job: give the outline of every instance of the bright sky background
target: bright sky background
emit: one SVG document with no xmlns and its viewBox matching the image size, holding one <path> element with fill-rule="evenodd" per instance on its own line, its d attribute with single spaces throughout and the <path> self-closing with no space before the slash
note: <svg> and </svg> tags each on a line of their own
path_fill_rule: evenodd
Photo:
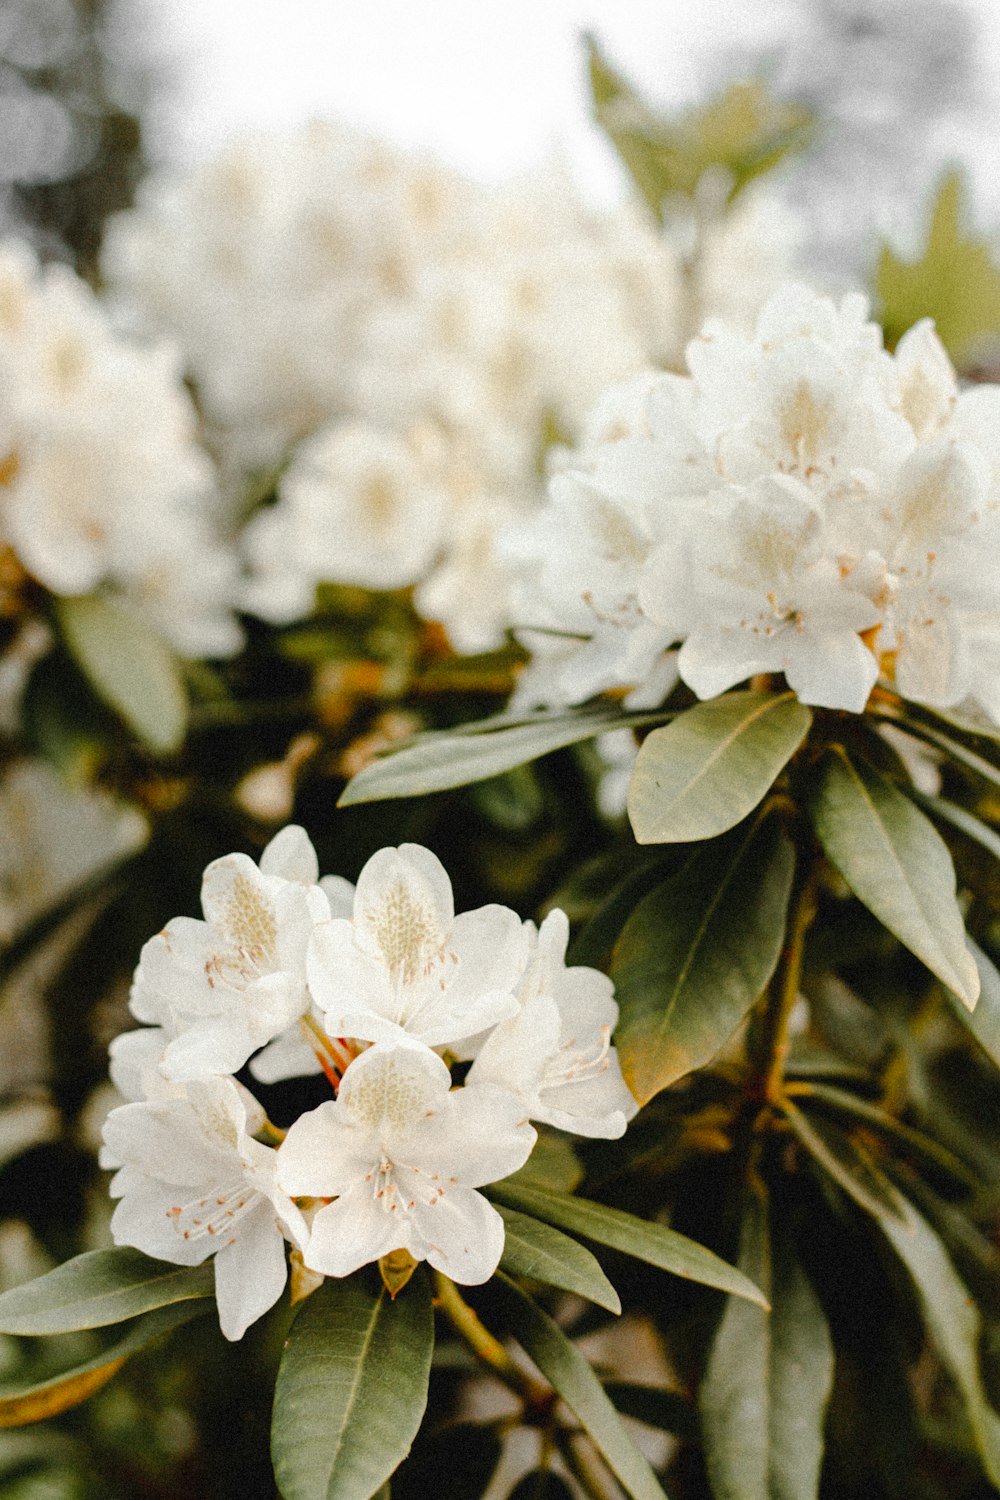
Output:
<svg viewBox="0 0 1000 1500">
<path fill-rule="evenodd" d="M 142 46 L 153 55 L 173 56 L 179 72 L 172 115 L 160 123 L 159 150 L 173 156 L 195 159 L 238 130 L 257 125 L 291 124 L 316 113 L 341 116 L 407 143 L 423 145 L 478 176 L 501 176 L 536 161 L 558 142 L 595 197 L 611 196 L 616 178 L 610 155 L 588 123 L 579 34 L 594 29 L 614 59 L 652 94 L 674 102 L 698 97 L 721 49 L 784 42 L 794 31 L 800 11 L 794 0 L 119 0 L 129 10 L 141 10 Z M 977 121 L 953 130 L 944 148 L 973 162 L 980 210 L 1000 220 L 1000 157 L 985 104 Z M 984 22 L 984 99 L 994 93 L 1000 46 L 1000 0 L 966 0 Z"/>
</svg>

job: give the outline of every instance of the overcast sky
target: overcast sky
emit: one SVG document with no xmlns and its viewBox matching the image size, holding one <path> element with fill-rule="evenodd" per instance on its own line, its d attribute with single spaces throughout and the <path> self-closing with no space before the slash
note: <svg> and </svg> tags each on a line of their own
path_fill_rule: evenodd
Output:
<svg viewBox="0 0 1000 1500">
<path fill-rule="evenodd" d="M 616 177 L 610 158 L 587 122 L 579 35 L 593 28 L 616 59 L 651 92 L 675 103 L 698 97 L 720 49 L 783 42 L 802 21 L 797 0 L 474 0 L 168 0 L 119 0 L 140 14 L 144 48 L 176 58 L 179 82 L 170 116 L 161 122 L 157 149 L 189 160 L 203 155 L 221 140 L 248 126 L 293 123 L 316 113 L 342 116 L 405 142 L 422 145 L 478 176 L 500 176 L 537 160 L 558 142 L 595 197 L 610 196 Z M 977 117 L 958 125 L 944 139 L 941 150 L 968 158 L 974 167 L 980 210 L 1000 219 L 1000 174 L 990 112 L 982 103 Z M 1000 41 L 999 0 L 966 0 L 984 23 L 984 99 L 992 96 Z"/>
</svg>

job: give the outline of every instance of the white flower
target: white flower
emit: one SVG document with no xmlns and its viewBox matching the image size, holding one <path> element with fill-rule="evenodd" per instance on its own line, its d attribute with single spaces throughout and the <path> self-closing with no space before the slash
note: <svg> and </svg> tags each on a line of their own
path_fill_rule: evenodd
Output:
<svg viewBox="0 0 1000 1500">
<path fill-rule="evenodd" d="M 860 712 L 880 674 L 914 700 L 948 708 L 969 699 L 996 702 L 984 662 L 1000 627 L 1000 398 L 994 389 L 960 393 L 948 358 L 927 321 L 916 326 L 889 356 L 861 298 L 847 297 L 838 305 L 801 287 L 788 285 L 763 306 L 753 336 L 714 320 L 688 348 L 689 378 L 664 375 L 633 382 L 605 396 L 577 456 L 552 479 L 547 510 L 508 547 L 522 580 L 516 594 L 525 642 L 538 656 L 518 689 L 520 702 L 574 702 L 610 688 L 629 687 L 631 703 L 655 703 L 669 687 L 677 643 L 676 670 L 700 697 L 710 697 L 758 673 L 782 673 L 803 702 Z"/>
<path fill-rule="evenodd" d="M 435 854 L 416 844 L 380 850 L 367 862 L 358 879 L 351 920 L 335 919 L 316 928 L 310 943 L 308 969 L 310 987 L 329 1035 L 375 1042 L 416 1040 L 430 1047 L 445 1046 L 460 1055 L 462 1043 L 518 1009 L 513 991 L 526 965 L 525 940 L 517 914 L 496 904 L 455 916 L 450 879 Z"/>
<path fill-rule="evenodd" d="M 316 583 L 331 582 L 377 589 L 392 589 L 411 585 L 423 576 L 442 543 L 445 496 L 418 444 L 359 422 L 344 422 L 324 429 L 300 448 L 280 483 L 278 504 L 257 516 L 243 538 L 256 573 L 247 591 L 246 608 L 271 620 L 292 620 L 310 612 Z"/>
<path fill-rule="evenodd" d="M 523 1100 L 528 1117 L 583 1136 L 615 1138 L 623 1134 L 638 1105 L 625 1084 L 611 1036 L 619 1015 L 610 978 L 585 966 L 566 967 L 565 954 L 570 930 L 566 914 L 555 908 L 538 929 L 527 923 L 533 950 L 527 973 L 518 990 L 520 1009 L 516 1015 L 498 1025 L 483 1042 L 467 1078 L 469 1088 L 489 1084 L 515 1092 Z"/>
<path fill-rule="evenodd" d="M 524 1163 L 537 1137 L 525 1120 L 522 1102 L 507 1091 L 487 1085 L 450 1091 L 450 1073 L 439 1057 L 423 1048 L 378 1046 L 361 1054 L 345 1072 L 337 1100 L 304 1115 L 292 1125 L 278 1152 L 279 1182 L 288 1193 L 336 1199 L 316 1213 L 304 1255 L 306 1266 L 327 1275 L 344 1276 L 396 1249 L 405 1249 L 462 1284 L 478 1284 L 493 1275 L 503 1250 L 503 1219 L 475 1188 L 509 1175 Z"/>
<path fill-rule="evenodd" d="M 213 467 L 195 442 L 196 418 L 174 351 L 143 347 L 116 335 L 91 289 L 64 266 L 38 267 L 25 247 L 9 242 L 0 247 L 0 530 L 30 575 L 57 595 L 85 594 L 100 587 L 122 594 L 139 606 L 159 632 L 184 655 L 228 655 L 239 648 L 243 636 L 232 612 L 236 581 L 236 558 L 212 533 L 207 517 L 217 504 Z"/>
<path fill-rule="evenodd" d="M 167 1078 L 182 1081 L 237 1071 L 255 1051 L 285 1033 L 311 1010 L 305 975 L 306 950 L 315 925 L 330 918 L 329 898 L 319 884 L 315 853 L 304 831 L 293 824 L 275 837 L 263 852 L 259 867 L 245 854 L 230 854 L 211 863 L 205 872 L 201 891 L 205 921 L 179 917 L 143 947 L 130 1002 L 135 1017 L 164 1027 L 162 1070 Z"/>
<path fill-rule="evenodd" d="M 667 542 L 651 556 L 644 573 L 641 597 L 647 616 L 675 621 L 671 634 L 685 637 L 677 662 L 681 676 L 702 698 L 715 695 L 758 672 L 784 672 L 790 686 L 807 702 L 862 711 L 878 674 L 878 662 L 858 633 L 879 623 L 879 610 L 863 590 L 852 586 L 826 548 L 822 515 L 806 486 L 797 480 L 781 476 L 746 486 L 731 486 L 714 493 L 698 527 L 689 529 L 684 547 Z"/>
<path fill-rule="evenodd" d="M 264 1118 L 248 1094 L 231 1079 L 215 1078 L 188 1084 L 177 1096 L 124 1105 L 110 1113 L 104 1125 L 104 1139 L 110 1159 L 122 1163 L 110 1190 L 120 1201 L 110 1222 L 115 1244 L 134 1246 L 152 1256 L 183 1265 L 196 1265 L 215 1253 L 215 1283 L 221 1328 L 227 1339 L 235 1340 L 280 1297 L 286 1280 L 285 1241 L 302 1246 L 308 1233 L 301 1213 L 276 1183 L 277 1152 L 253 1139 Z"/>
</svg>

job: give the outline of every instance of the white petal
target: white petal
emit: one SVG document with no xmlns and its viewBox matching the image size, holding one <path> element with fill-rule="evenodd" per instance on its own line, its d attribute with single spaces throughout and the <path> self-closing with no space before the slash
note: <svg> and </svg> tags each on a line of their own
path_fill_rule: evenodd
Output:
<svg viewBox="0 0 1000 1500">
<path fill-rule="evenodd" d="M 436 1109 L 430 1104 L 425 1114 L 411 1125 L 402 1159 L 434 1170 L 444 1179 L 452 1179 L 463 1186 L 476 1187 L 502 1179 L 519 1169 L 528 1158 L 538 1136 L 528 1123 L 523 1101 L 508 1090 L 484 1082 L 480 1085 L 453 1090 Z"/>
<path fill-rule="evenodd" d="M 315 850 L 304 828 L 293 824 L 287 826 L 272 838 L 261 854 L 259 868 L 263 874 L 309 885 L 317 884 L 319 877 L 319 867 Z"/>
<path fill-rule="evenodd" d="M 341 1102 L 328 1101 L 303 1114 L 292 1124 L 277 1151 L 277 1179 L 283 1191 L 294 1197 L 306 1196 L 327 1197 L 344 1193 L 368 1171 L 377 1155 L 377 1147 L 371 1145 L 363 1132 L 359 1133 Z"/>
<path fill-rule="evenodd" d="M 277 1222 L 271 1204 L 263 1199 L 241 1219 L 233 1241 L 218 1251 L 215 1263 L 215 1285 L 221 1330 L 229 1341 L 239 1340 L 249 1326 L 267 1311 L 280 1297 L 286 1281 L 285 1239 Z"/>
<path fill-rule="evenodd" d="M 495 1272 L 503 1252 L 505 1232 L 502 1217 L 482 1195 L 468 1188 L 453 1188 L 433 1205 L 419 1204 L 409 1216 L 413 1223 L 413 1239 L 410 1249 L 415 1258 L 426 1258 L 430 1264 L 459 1284 L 476 1285 L 487 1281 Z"/>
<path fill-rule="evenodd" d="M 454 913 L 451 883 L 438 858 L 420 845 L 405 844 L 396 849 L 386 848 L 375 854 L 364 867 L 358 880 L 354 908 L 355 940 L 362 951 L 378 958 L 400 983 L 409 983 L 421 973 L 426 963 L 440 953 L 450 934 Z"/>
<path fill-rule="evenodd" d="M 398 1248 L 410 1248 L 410 1228 L 405 1215 L 391 1215 L 374 1199 L 369 1186 L 358 1184 L 332 1203 L 320 1209 L 315 1216 L 309 1241 L 303 1256 L 306 1266 L 325 1275 L 342 1277 Z"/>
</svg>

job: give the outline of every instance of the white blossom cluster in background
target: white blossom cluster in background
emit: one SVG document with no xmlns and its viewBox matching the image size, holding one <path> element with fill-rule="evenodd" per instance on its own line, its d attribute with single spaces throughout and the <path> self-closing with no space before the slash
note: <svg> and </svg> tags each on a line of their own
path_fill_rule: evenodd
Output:
<svg viewBox="0 0 1000 1500">
<path fill-rule="evenodd" d="M 144 947 L 132 990 L 131 1011 L 145 1026 L 112 1042 L 111 1077 L 129 1102 L 111 1111 L 104 1125 L 104 1164 L 115 1167 L 113 1239 L 177 1264 L 199 1264 L 213 1253 L 222 1332 L 235 1340 L 278 1299 L 285 1284 L 287 1242 L 314 1274 L 340 1277 L 399 1248 L 464 1284 L 485 1281 L 495 1270 L 503 1250 L 503 1220 L 477 1189 L 522 1167 L 537 1137 L 529 1119 L 587 1136 L 618 1137 L 636 1110 L 609 1039 L 618 1016 L 610 980 L 592 968 L 565 966 L 568 923 L 562 911 L 552 911 L 539 928 L 498 904 L 455 915 L 450 879 L 433 853 L 416 844 L 384 849 L 368 860 L 355 889 L 338 877 L 319 878 L 315 853 L 303 829 L 291 824 L 271 841 L 257 866 L 247 855 L 230 854 L 206 868 L 202 893 L 204 920 L 176 918 Z M 298 1117 L 282 1139 L 248 1089 L 232 1076 L 246 1064 L 260 1082 L 324 1073 L 336 1096 Z M 453 1088 L 449 1063 L 470 1061 L 463 1087 Z"/>
<path fill-rule="evenodd" d="M 498 187 L 475 183 L 434 162 L 333 123 L 316 123 L 289 135 L 261 135 L 233 145 L 195 171 L 147 181 L 137 207 L 110 222 L 103 269 L 117 314 L 147 332 L 170 335 L 182 348 L 225 471 L 234 480 L 251 468 L 285 464 L 277 504 L 250 523 L 244 546 L 250 572 L 244 607 L 277 624 L 309 613 L 319 581 L 386 589 L 415 585 L 418 611 L 444 624 L 457 650 L 472 651 L 496 646 L 511 622 L 508 571 L 496 548 L 499 532 L 533 513 L 542 501 L 545 447 L 578 437 L 586 413 L 605 387 L 649 367 L 675 364 L 687 334 L 708 311 L 749 319 L 789 267 L 796 237 L 790 214 L 749 192 L 725 218 L 706 228 L 695 271 L 635 203 L 603 216 L 585 211 L 564 172 L 554 166 Z"/>
<path fill-rule="evenodd" d="M 954 370 L 929 321 L 915 325 L 890 356 L 861 296 L 847 296 L 839 305 L 798 285 L 786 285 L 767 302 L 752 335 L 712 319 L 687 349 L 688 376 L 655 373 L 607 392 L 571 465 L 552 480 L 546 509 L 509 544 L 522 571 L 518 614 L 535 657 L 520 687 L 522 701 L 570 704 L 607 689 L 629 687 L 637 704 L 659 702 L 678 674 L 700 697 L 711 697 L 757 673 L 784 673 L 791 688 L 807 703 L 860 712 L 880 675 L 911 700 L 946 709 L 971 700 L 1000 723 L 1000 392 L 995 386 L 959 391 Z"/>
<path fill-rule="evenodd" d="M 144 347 L 117 336 L 91 289 L 63 265 L 40 269 L 32 251 L 18 240 L 0 244 L 0 539 L 26 574 L 57 596 L 80 595 L 102 588 L 126 598 L 182 655 L 219 657 L 237 650 L 243 637 L 233 614 L 238 576 L 232 552 L 213 539 L 209 519 L 215 503 L 212 466 L 196 442 L 196 418 L 175 355 L 165 348 Z"/>
</svg>

